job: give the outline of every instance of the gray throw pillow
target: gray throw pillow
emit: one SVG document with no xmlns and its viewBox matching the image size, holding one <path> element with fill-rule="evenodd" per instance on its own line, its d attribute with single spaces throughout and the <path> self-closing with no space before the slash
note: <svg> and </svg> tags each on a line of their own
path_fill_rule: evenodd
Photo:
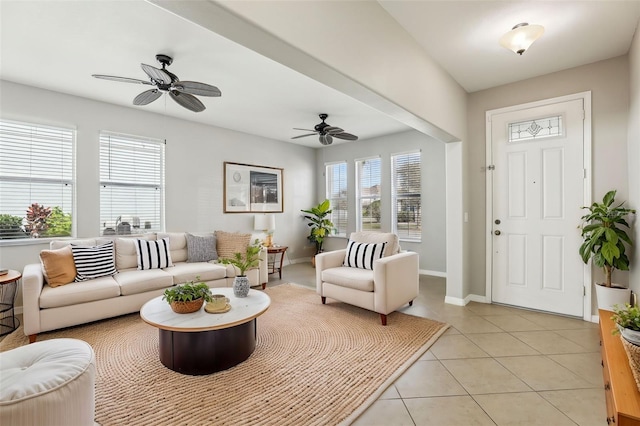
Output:
<svg viewBox="0 0 640 426">
<path fill-rule="evenodd" d="M 207 262 L 211 260 L 218 260 L 218 255 L 216 249 L 216 238 L 214 235 L 206 236 L 196 236 L 186 232 L 187 250 L 187 262 Z"/>
</svg>

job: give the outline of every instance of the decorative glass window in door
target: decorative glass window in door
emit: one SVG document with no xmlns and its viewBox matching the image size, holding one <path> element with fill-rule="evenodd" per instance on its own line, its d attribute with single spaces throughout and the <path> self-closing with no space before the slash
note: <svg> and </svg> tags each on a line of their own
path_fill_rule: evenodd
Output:
<svg viewBox="0 0 640 426">
<path fill-rule="evenodd" d="M 508 126 L 509 142 L 516 142 L 561 136 L 564 130 L 562 116 L 553 116 L 544 118 L 519 122 L 511 123 Z"/>
</svg>

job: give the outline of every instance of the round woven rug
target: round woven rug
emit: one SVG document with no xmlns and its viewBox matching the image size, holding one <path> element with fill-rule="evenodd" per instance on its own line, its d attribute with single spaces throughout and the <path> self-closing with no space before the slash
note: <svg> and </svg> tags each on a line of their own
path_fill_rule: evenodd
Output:
<svg viewBox="0 0 640 426">
<path fill-rule="evenodd" d="M 39 335 L 38 340 L 66 337 L 81 339 L 91 344 L 96 354 L 97 373 L 96 386 L 96 421 L 102 425 L 333 425 L 352 420 L 369 405 L 447 329 L 446 324 L 397 312 L 388 315 L 388 326 L 381 326 L 378 314 L 329 299 L 327 305 L 322 305 L 319 297 L 313 290 L 292 284 L 284 284 L 265 290 L 273 300 L 270 308 L 257 320 L 258 336 L 256 350 L 248 360 L 228 370 L 205 376 L 186 376 L 165 368 L 158 359 L 158 330 L 142 321 L 138 313 Z M 0 352 L 29 343 L 21 328 L 0 342 Z"/>
</svg>

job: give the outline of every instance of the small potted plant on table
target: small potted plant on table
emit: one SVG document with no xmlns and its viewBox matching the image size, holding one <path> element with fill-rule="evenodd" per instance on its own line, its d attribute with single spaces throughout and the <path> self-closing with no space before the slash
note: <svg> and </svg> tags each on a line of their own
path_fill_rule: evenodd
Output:
<svg viewBox="0 0 640 426">
<path fill-rule="evenodd" d="M 196 312 L 202 307 L 205 301 L 209 303 L 212 299 L 212 294 L 210 289 L 204 282 L 196 283 L 193 281 L 189 281 L 189 282 L 166 289 L 163 296 L 163 300 L 166 300 L 169 304 L 174 312 L 182 314 Z M 199 275 L 196 280 L 200 279 Z"/>
<path fill-rule="evenodd" d="M 225 264 L 230 264 L 234 266 L 239 270 L 239 274 L 234 279 L 233 286 L 234 296 L 239 297 L 247 297 L 250 287 L 249 279 L 246 275 L 247 270 L 258 266 L 260 260 L 259 256 L 261 248 L 258 238 L 253 243 L 248 245 L 244 254 L 238 252 L 234 253 L 234 258 L 228 258 L 220 259 L 220 263 Z"/>
</svg>

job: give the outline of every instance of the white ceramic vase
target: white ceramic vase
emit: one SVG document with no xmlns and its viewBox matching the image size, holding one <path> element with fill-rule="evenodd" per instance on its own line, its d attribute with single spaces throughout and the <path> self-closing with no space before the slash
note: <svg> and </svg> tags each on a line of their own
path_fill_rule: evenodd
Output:
<svg viewBox="0 0 640 426">
<path fill-rule="evenodd" d="M 233 288 L 234 296 L 240 298 L 247 297 L 250 289 L 250 285 L 249 280 L 247 276 L 235 276 L 233 284 Z"/>
<path fill-rule="evenodd" d="M 629 288 L 611 287 L 595 284 L 598 308 L 604 310 L 613 311 L 613 306 L 617 304 L 619 307 L 623 307 L 625 304 L 630 303 L 631 291 Z"/>
</svg>

